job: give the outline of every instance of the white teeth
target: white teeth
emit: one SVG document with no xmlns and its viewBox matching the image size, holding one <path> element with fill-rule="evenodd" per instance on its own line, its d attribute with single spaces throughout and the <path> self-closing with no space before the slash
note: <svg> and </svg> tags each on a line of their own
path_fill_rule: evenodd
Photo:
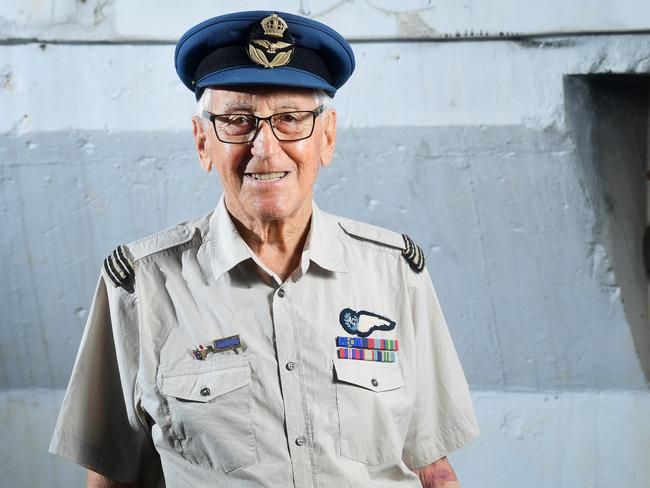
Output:
<svg viewBox="0 0 650 488">
<path fill-rule="evenodd" d="M 279 179 L 285 176 L 289 172 L 275 172 L 271 173 L 251 173 L 247 175 L 257 180 L 266 180 Z"/>
</svg>

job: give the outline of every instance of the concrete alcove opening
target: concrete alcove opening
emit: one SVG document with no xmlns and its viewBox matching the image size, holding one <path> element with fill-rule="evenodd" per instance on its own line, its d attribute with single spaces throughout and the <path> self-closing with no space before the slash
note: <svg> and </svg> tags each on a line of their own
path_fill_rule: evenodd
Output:
<svg viewBox="0 0 650 488">
<path fill-rule="evenodd" d="M 648 201 L 650 76 L 620 74 L 565 76 L 564 83 L 567 119 L 575 143 L 586 194 L 594 209 L 595 218 L 590 249 L 595 269 L 600 265 L 606 269 L 595 270 L 605 282 L 603 288 L 611 291 L 609 298 L 622 301 L 640 365 L 648 382 L 650 378 L 650 332 L 648 316 L 648 277 L 644 260 L 644 236 L 648 223 Z"/>
</svg>

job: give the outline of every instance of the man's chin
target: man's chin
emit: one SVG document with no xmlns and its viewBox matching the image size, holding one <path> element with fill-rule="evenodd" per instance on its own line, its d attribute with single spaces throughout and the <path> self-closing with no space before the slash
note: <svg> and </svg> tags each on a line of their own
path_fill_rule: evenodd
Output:
<svg viewBox="0 0 650 488">
<path fill-rule="evenodd" d="M 288 220 L 298 215 L 300 209 L 302 205 L 284 200 L 269 200 L 257 202 L 254 206 L 254 217 L 263 221 L 279 221 Z"/>
<path fill-rule="evenodd" d="M 262 208 L 257 211 L 256 218 L 263 221 L 281 221 L 290 219 L 293 215 L 292 213 L 284 209 L 278 208 Z"/>
</svg>

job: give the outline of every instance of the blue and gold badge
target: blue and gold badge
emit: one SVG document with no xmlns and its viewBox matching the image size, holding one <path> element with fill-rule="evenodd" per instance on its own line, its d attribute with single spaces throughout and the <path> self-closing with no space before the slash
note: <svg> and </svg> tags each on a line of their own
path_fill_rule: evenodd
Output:
<svg viewBox="0 0 650 488">
<path fill-rule="evenodd" d="M 207 345 L 201 344 L 195 345 L 192 350 L 192 356 L 198 360 L 205 360 L 209 353 L 218 353 L 230 350 L 233 350 L 236 354 L 240 354 L 238 350 L 243 346 L 239 335 L 234 335 L 214 340 L 211 344 Z"/>
</svg>

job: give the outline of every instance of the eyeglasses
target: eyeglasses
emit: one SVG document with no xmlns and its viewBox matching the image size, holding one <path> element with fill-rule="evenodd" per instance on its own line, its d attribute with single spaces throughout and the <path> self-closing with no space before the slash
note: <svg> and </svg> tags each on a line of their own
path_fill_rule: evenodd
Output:
<svg viewBox="0 0 650 488">
<path fill-rule="evenodd" d="M 202 116 L 210 120 L 214 128 L 216 137 L 222 142 L 232 144 L 244 144 L 253 141 L 260 129 L 260 121 L 267 121 L 275 137 L 280 141 L 296 141 L 306 139 L 312 135 L 315 124 L 315 119 L 325 110 L 322 105 L 312 111 L 293 111 L 276 113 L 266 117 L 261 117 L 251 114 L 234 113 L 228 114 L 215 114 L 206 111 L 202 111 Z"/>
</svg>

